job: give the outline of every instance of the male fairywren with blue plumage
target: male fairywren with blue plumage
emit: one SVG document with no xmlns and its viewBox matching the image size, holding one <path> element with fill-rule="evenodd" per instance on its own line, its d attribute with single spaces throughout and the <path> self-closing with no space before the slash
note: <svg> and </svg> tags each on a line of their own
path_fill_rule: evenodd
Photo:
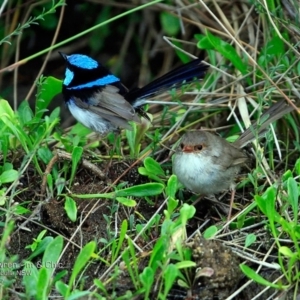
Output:
<svg viewBox="0 0 300 300">
<path fill-rule="evenodd" d="M 112 131 L 116 131 L 120 128 L 131 129 L 129 121 L 140 123 L 140 116 L 148 117 L 141 107 L 147 103 L 151 103 L 148 99 L 171 88 L 179 88 L 184 84 L 196 81 L 204 77 L 208 66 L 202 63 L 200 59 L 194 60 L 171 71 L 141 88 L 136 88 L 129 90 L 122 84 L 119 78 L 114 75 L 107 69 L 98 62 L 86 55 L 80 54 L 67 55 L 63 53 L 60 53 L 66 62 L 66 66 L 65 77 L 63 81 L 63 95 L 66 103 L 71 113 L 77 120 L 90 129 L 103 135 Z"/>
</svg>

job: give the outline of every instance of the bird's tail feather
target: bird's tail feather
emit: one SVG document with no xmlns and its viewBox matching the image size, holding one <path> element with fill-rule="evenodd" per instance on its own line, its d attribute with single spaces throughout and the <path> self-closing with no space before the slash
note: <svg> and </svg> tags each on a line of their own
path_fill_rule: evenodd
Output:
<svg viewBox="0 0 300 300">
<path fill-rule="evenodd" d="M 144 104 L 146 101 L 142 101 L 152 96 L 165 91 L 171 88 L 178 88 L 185 83 L 190 83 L 200 79 L 204 77 L 207 70 L 209 66 L 202 63 L 201 59 L 196 59 L 173 70 L 158 78 L 142 88 L 137 88 L 129 91 L 125 96 L 126 100 L 130 102 L 134 107 L 137 107 Z"/>
</svg>

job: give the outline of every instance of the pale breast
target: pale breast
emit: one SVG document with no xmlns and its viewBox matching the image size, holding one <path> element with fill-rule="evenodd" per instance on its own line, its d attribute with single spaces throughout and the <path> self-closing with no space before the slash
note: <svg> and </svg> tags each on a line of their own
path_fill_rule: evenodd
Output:
<svg viewBox="0 0 300 300">
<path fill-rule="evenodd" d="M 218 193 L 224 190 L 229 189 L 234 180 L 235 177 L 239 171 L 240 167 L 236 166 L 225 169 L 222 166 L 214 164 L 211 158 L 206 156 L 194 154 L 195 153 L 185 153 L 179 152 L 175 154 L 173 162 L 173 173 L 177 176 L 179 181 L 188 189 L 193 192 L 205 195 L 209 195 Z"/>
</svg>

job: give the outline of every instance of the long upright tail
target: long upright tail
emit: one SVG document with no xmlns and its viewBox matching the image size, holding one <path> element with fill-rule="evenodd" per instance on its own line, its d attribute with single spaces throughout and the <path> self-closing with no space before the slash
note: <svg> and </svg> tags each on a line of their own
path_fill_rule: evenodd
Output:
<svg viewBox="0 0 300 300">
<path fill-rule="evenodd" d="M 258 136 L 261 136 L 265 131 L 268 126 L 272 123 L 281 118 L 286 114 L 292 112 L 295 108 L 288 104 L 285 100 L 281 100 L 273 104 L 261 115 L 260 120 L 263 124 L 258 124 L 258 121 L 255 122 L 246 130 L 243 133 L 234 143 L 237 147 L 242 148 Z"/>
<path fill-rule="evenodd" d="M 134 107 L 138 107 L 144 104 L 145 100 L 146 99 L 152 96 L 163 92 L 171 88 L 178 88 L 184 84 L 193 82 L 200 79 L 204 77 L 208 68 L 208 66 L 202 63 L 201 59 L 197 59 L 178 67 L 162 76 L 153 81 L 145 86 L 141 88 L 136 88 L 128 92 L 125 96 L 126 100 L 130 102 Z"/>
</svg>

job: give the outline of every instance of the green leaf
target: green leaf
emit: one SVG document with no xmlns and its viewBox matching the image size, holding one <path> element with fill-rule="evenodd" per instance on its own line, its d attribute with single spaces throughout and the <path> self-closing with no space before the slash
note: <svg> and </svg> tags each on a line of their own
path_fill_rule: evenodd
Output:
<svg viewBox="0 0 300 300">
<path fill-rule="evenodd" d="M 272 56 L 276 55 L 277 56 L 281 56 L 285 53 L 284 48 L 284 43 L 282 39 L 279 36 L 275 35 L 266 45 L 266 46 L 261 49 L 260 53 L 261 53 L 264 55 L 268 55 Z"/>
<path fill-rule="evenodd" d="M 154 160 L 153 158 L 149 157 L 147 157 L 144 161 L 144 165 L 147 170 L 148 171 L 155 174 L 155 175 L 160 176 L 158 175 L 165 176 L 165 172 L 164 171 L 161 167 L 159 163 Z"/>
<path fill-rule="evenodd" d="M 63 240 L 62 236 L 57 236 L 54 240 L 50 242 L 45 250 L 42 260 L 42 264 L 44 268 L 46 268 L 47 273 L 48 271 L 49 276 L 52 276 L 55 269 L 58 264 L 58 260 L 61 254 L 63 247 Z"/>
<path fill-rule="evenodd" d="M 45 251 L 45 250 L 48 246 L 53 240 L 54 238 L 50 236 L 47 236 L 38 243 L 37 244 L 35 248 L 36 248 L 33 253 L 29 256 L 28 260 L 32 260 L 32 259 Z"/>
<path fill-rule="evenodd" d="M 137 124 L 133 122 L 131 123 L 132 129 L 130 130 L 126 130 L 125 132 L 127 139 L 130 151 L 130 157 L 136 157 L 136 156 L 138 153 L 138 148 L 136 148 L 136 144 L 137 128 Z"/>
<path fill-rule="evenodd" d="M 32 212 L 28 209 L 19 204 L 20 205 L 17 205 L 13 206 L 13 213 L 18 215 L 27 214 L 25 213 L 29 213 Z M 1 197 L 1 190 L 0 192 L 0 199 Z"/>
<path fill-rule="evenodd" d="M 268 281 L 262 277 L 249 267 L 248 266 L 244 264 L 241 264 L 239 265 L 243 273 L 249 278 L 262 285 L 272 287 L 277 289 L 281 289 L 284 287 L 280 284 L 273 284 L 273 283 Z"/>
<path fill-rule="evenodd" d="M 247 67 L 239 56 L 234 47 L 228 43 L 222 40 L 218 37 L 212 34 L 207 30 L 206 31 L 206 36 L 208 40 L 204 42 L 209 46 L 208 41 L 212 46 L 212 47 L 230 61 L 243 75 L 247 74 Z M 202 45 L 198 43 L 198 47 Z"/>
<path fill-rule="evenodd" d="M 33 117 L 33 113 L 29 105 L 28 101 L 22 101 L 19 107 L 18 108 L 18 114 L 22 125 L 24 125 L 30 122 L 31 121 Z"/>
<path fill-rule="evenodd" d="M 277 211 L 276 213 L 275 207 L 276 193 L 276 189 L 272 186 L 267 189 L 263 195 L 264 196 L 255 195 L 255 197 L 254 198 L 259 207 L 259 208 L 262 212 L 264 214 L 269 218 L 270 222 L 274 222 L 274 220 L 280 220 L 280 216 Z"/>
<path fill-rule="evenodd" d="M 53 154 L 48 147 L 40 147 L 37 152 L 40 159 L 46 164 L 48 164 L 53 157 Z"/>
<path fill-rule="evenodd" d="M 197 47 L 200 49 L 209 50 L 213 50 L 214 48 L 207 36 L 205 36 L 201 34 L 195 34 L 195 38 L 198 40 Z"/>
<path fill-rule="evenodd" d="M 120 190 L 115 191 L 115 192 L 99 194 L 73 194 L 71 195 L 75 198 L 85 199 L 100 198 L 114 199 L 117 197 L 127 197 L 132 196 L 139 197 L 154 196 L 162 193 L 164 189 L 164 185 L 159 183 L 145 183 L 147 184 L 143 184 L 127 188 Z"/>
<path fill-rule="evenodd" d="M 175 264 L 178 270 L 179 269 L 184 269 L 194 267 L 198 266 L 197 265 L 195 262 L 191 261 L 181 261 Z"/>
<path fill-rule="evenodd" d="M 134 207 L 138 204 L 135 203 L 137 202 L 133 200 L 128 198 L 122 197 L 116 197 L 116 200 L 120 203 L 128 207 Z"/>
<path fill-rule="evenodd" d="M 93 280 L 95 286 L 100 289 L 103 293 L 107 294 L 106 288 L 104 283 L 98 279 L 96 278 L 95 277 L 94 282 Z"/>
<path fill-rule="evenodd" d="M 208 238 L 214 237 L 218 230 L 219 229 L 215 226 L 211 226 L 205 230 L 203 234 L 203 237 L 206 239 L 210 239 Z"/>
<path fill-rule="evenodd" d="M 178 34 L 180 31 L 180 23 L 179 18 L 165 11 L 164 11 L 160 13 L 160 17 L 161 25 L 166 34 L 170 36 L 174 36 Z"/>
<path fill-rule="evenodd" d="M 293 174 L 291 170 L 287 170 L 282 176 L 282 181 L 284 182 L 288 180 L 288 178 L 293 177 Z M 299 161 L 300 163 L 300 160 Z"/>
<path fill-rule="evenodd" d="M 35 265 L 33 263 L 26 261 L 25 260 L 23 271 L 23 276 L 22 281 L 25 287 L 26 291 L 26 295 L 28 299 L 32 297 L 34 300 L 37 292 L 37 282 L 39 274 L 39 272 Z"/>
<path fill-rule="evenodd" d="M 251 233 L 252 234 L 248 234 L 245 241 L 245 247 L 247 248 L 251 245 L 256 241 L 256 235 Z"/>
<path fill-rule="evenodd" d="M 0 117 L 1 121 L 4 115 L 5 116 L 11 120 L 15 119 L 15 114 L 8 102 L 7 100 L 1 99 L 0 102 Z"/>
<path fill-rule="evenodd" d="M 145 299 L 147 299 L 150 292 L 152 286 L 154 282 L 154 273 L 153 269 L 148 266 L 147 266 L 139 276 L 141 282 L 146 291 L 146 295 Z"/>
<path fill-rule="evenodd" d="M 179 271 L 175 265 L 171 263 L 172 264 L 167 265 L 167 266 L 163 273 L 164 283 L 164 296 L 166 297 L 168 294 L 176 279 L 179 274 Z"/>
<path fill-rule="evenodd" d="M 118 243 L 116 247 L 112 247 L 112 260 L 110 261 L 114 262 L 119 254 L 120 250 L 123 245 L 123 242 L 126 236 L 127 231 L 128 227 L 128 223 L 127 220 L 123 220 L 121 227 Z"/>
<path fill-rule="evenodd" d="M 144 184 L 138 185 L 121 190 L 115 192 L 115 196 L 118 197 L 125 197 L 132 196 L 139 197 L 154 196 L 162 193 L 164 189 L 164 185 L 160 183 L 148 183 Z"/>
<path fill-rule="evenodd" d="M 297 256 L 297 254 L 292 252 L 293 251 L 289 248 L 285 246 L 281 246 L 280 248 L 279 246 L 279 252 L 285 256 L 285 257 L 292 258 L 296 256 Z"/>
<path fill-rule="evenodd" d="M 62 281 L 58 281 L 55 283 L 55 287 L 58 292 L 64 297 L 66 296 L 68 289 L 68 285 L 67 285 L 63 282 Z"/>
<path fill-rule="evenodd" d="M 56 95 L 61 93 L 62 89 L 62 81 L 55 78 L 51 76 L 50 76 L 43 80 L 42 82 L 38 87 L 38 95 L 36 103 L 35 111 L 37 120 L 38 119 L 40 119 L 48 107 L 52 100 Z"/>
<path fill-rule="evenodd" d="M 67 215 L 72 222 L 75 222 L 77 219 L 77 208 L 76 203 L 71 197 L 67 196 L 65 198 L 65 204 L 64 208 L 67 214 Z"/>
<path fill-rule="evenodd" d="M 300 173 L 300 159 L 298 158 L 295 164 L 295 169 L 296 175 L 298 175 L 299 177 Z"/>
<path fill-rule="evenodd" d="M 195 207 L 186 203 L 184 203 L 180 210 L 180 219 L 183 226 L 185 226 L 188 220 L 192 218 L 194 215 L 196 211 Z"/>
<path fill-rule="evenodd" d="M 143 167 L 139 167 L 138 170 L 139 174 L 144 175 L 142 176 L 147 176 L 148 178 L 158 182 L 163 183 L 163 180 L 150 171 Z"/>
<path fill-rule="evenodd" d="M 84 297 L 90 294 L 92 293 L 89 291 L 80 291 L 76 290 L 74 291 L 73 291 L 71 295 L 66 299 L 69 300 L 74 300 L 79 299 L 77 300 L 85 299 L 89 299 L 89 297 Z"/>
<path fill-rule="evenodd" d="M 174 198 L 169 196 L 169 198 L 167 202 L 167 213 L 169 213 L 165 216 L 170 219 L 171 219 L 171 216 L 174 211 L 178 206 L 179 200 L 175 200 Z"/>
<path fill-rule="evenodd" d="M 299 203 L 299 192 L 297 183 L 294 178 L 289 178 L 287 182 L 288 194 L 288 200 L 291 205 L 293 210 L 294 220 L 295 224 L 297 224 L 298 215 Z"/>
<path fill-rule="evenodd" d="M 70 187 L 74 179 L 76 172 L 78 164 L 80 161 L 82 156 L 83 150 L 83 148 L 77 146 L 73 148 L 72 155 L 72 168 L 70 180 Z"/>
<path fill-rule="evenodd" d="M 41 267 L 39 270 L 38 278 L 37 282 L 36 291 L 36 298 L 34 299 L 41 300 L 47 300 L 48 298 L 47 296 L 49 284 L 50 282 L 50 275 L 46 267 Z"/>
<path fill-rule="evenodd" d="M 4 171 L 0 176 L 0 184 L 7 183 L 15 181 L 18 177 L 18 171 L 14 170 L 6 170 L 8 171 Z"/>
<path fill-rule="evenodd" d="M 70 278 L 68 287 L 68 291 L 67 295 L 69 295 L 71 290 L 72 289 L 76 278 L 79 274 L 83 268 L 92 257 L 96 248 L 96 243 L 93 241 L 92 241 L 87 244 L 84 247 L 80 252 L 75 262 L 72 273 Z"/>
<path fill-rule="evenodd" d="M 166 192 L 167 196 L 174 198 L 175 198 L 176 193 L 178 188 L 178 180 L 176 175 L 171 175 L 168 181 L 167 187 L 166 188 Z"/>
</svg>

